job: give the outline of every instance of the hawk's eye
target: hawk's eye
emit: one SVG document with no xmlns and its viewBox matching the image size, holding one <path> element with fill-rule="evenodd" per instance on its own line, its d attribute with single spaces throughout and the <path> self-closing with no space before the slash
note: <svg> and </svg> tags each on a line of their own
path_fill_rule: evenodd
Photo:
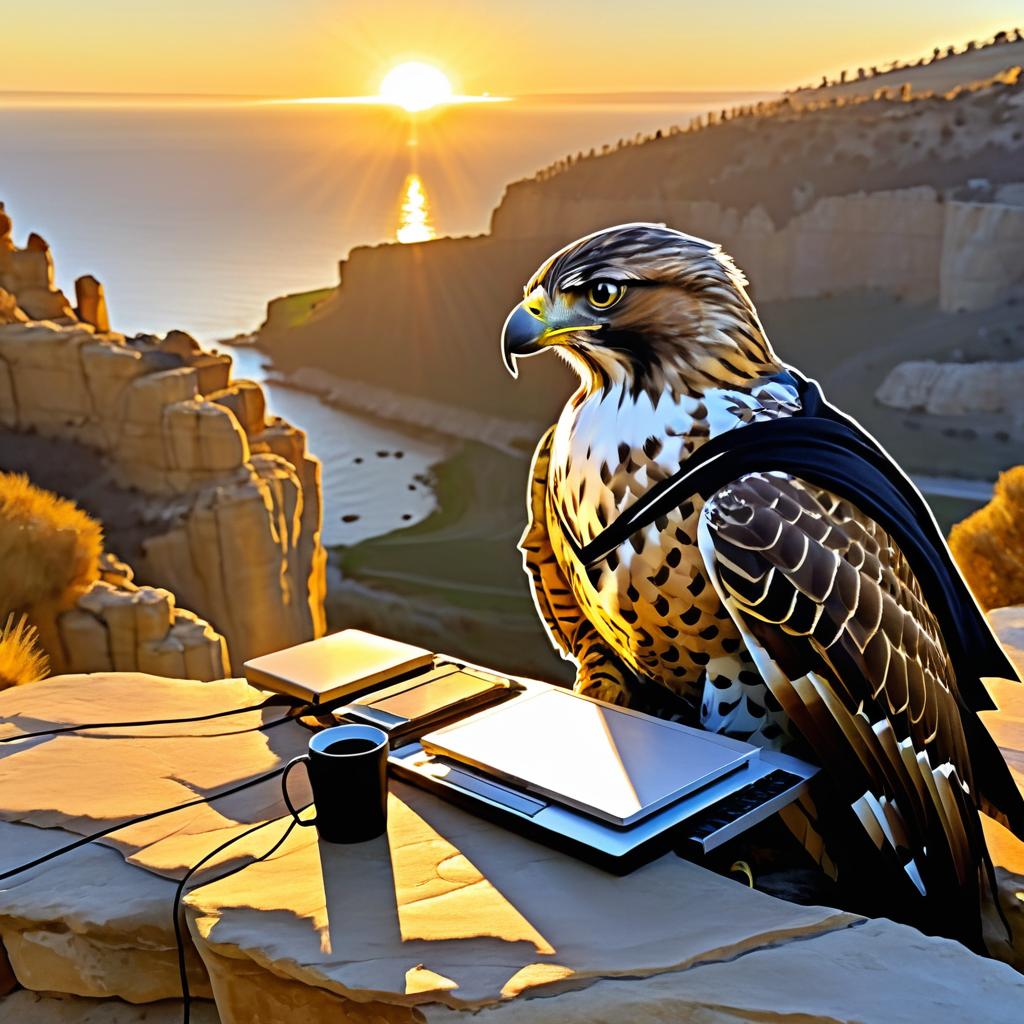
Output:
<svg viewBox="0 0 1024 1024">
<path fill-rule="evenodd" d="M 612 306 L 621 298 L 625 291 L 625 287 L 611 281 L 597 281 L 589 287 L 586 296 L 588 303 L 596 309 L 606 309 Z"/>
</svg>

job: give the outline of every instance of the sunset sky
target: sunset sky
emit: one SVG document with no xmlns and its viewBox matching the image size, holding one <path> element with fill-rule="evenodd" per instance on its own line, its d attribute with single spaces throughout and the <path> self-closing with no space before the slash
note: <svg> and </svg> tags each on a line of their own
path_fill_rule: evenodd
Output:
<svg viewBox="0 0 1024 1024">
<path fill-rule="evenodd" d="M 928 53 L 932 47 L 984 37 L 1024 22 L 1021 0 L 902 0 L 861 0 L 855 3 L 737 0 L 725 4 L 679 0 L 518 0 L 389 0 L 377 3 L 332 0 L 175 0 L 172 4 L 132 0 L 46 0 L 5 5 L 0 90 L 243 94 L 270 96 L 375 94 L 382 75 L 400 59 L 433 61 L 449 75 L 458 92 L 516 95 L 535 92 L 703 89 L 767 90 L 797 84 L 828 72 Z"/>
</svg>

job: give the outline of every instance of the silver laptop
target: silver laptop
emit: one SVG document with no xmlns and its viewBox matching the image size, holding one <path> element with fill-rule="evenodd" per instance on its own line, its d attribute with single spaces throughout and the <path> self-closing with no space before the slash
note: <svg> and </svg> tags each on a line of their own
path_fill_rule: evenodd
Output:
<svg viewBox="0 0 1024 1024">
<path fill-rule="evenodd" d="M 423 750 L 476 768 L 515 785 L 624 828 L 745 765 L 759 750 L 752 745 L 634 712 L 552 687 L 508 702 L 423 736 Z"/>
</svg>

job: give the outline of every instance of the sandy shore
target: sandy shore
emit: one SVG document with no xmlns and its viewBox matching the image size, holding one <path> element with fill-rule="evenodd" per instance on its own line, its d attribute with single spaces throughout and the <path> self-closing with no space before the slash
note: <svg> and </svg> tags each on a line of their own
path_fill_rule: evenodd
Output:
<svg viewBox="0 0 1024 1024">
<path fill-rule="evenodd" d="M 465 440 L 478 441 L 508 454 L 517 454 L 531 450 L 543 428 L 541 424 L 486 415 L 467 409 L 421 397 L 417 397 L 359 381 L 341 378 L 320 369 L 303 367 L 292 372 L 270 371 L 266 379 L 269 384 L 296 389 L 316 396 L 328 406 L 362 413 L 409 426 L 435 431 Z"/>
</svg>

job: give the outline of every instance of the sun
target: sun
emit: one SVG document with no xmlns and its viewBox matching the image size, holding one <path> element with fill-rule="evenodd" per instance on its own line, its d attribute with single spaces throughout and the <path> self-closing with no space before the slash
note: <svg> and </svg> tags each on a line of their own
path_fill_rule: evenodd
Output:
<svg viewBox="0 0 1024 1024">
<path fill-rule="evenodd" d="M 410 113 L 423 111 L 453 100 L 453 92 L 451 84 L 443 72 L 431 65 L 420 62 L 407 62 L 398 65 L 389 71 L 381 82 L 379 96 L 384 101 L 401 107 Z"/>
</svg>

